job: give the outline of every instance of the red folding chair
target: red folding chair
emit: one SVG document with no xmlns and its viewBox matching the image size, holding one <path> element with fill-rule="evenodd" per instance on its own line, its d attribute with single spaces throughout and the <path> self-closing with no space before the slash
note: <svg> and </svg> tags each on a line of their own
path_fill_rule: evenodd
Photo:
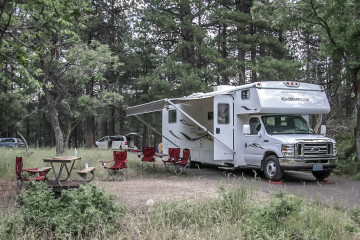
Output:
<svg viewBox="0 0 360 240">
<path fill-rule="evenodd" d="M 168 153 L 169 151 L 169 159 L 167 160 L 163 160 L 164 165 L 166 168 L 170 168 L 168 167 L 174 165 L 175 162 L 178 162 L 180 155 L 180 148 L 169 148 Z"/>
<path fill-rule="evenodd" d="M 183 152 L 183 156 L 179 158 L 179 161 L 175 162 L 174 161 L 175 173 L 176 174 L 178 175 L 185 171 L 186 167 L 188 167 L 189 163 L 190 154 L 190 150 L 188 149 L 184 149 Z"/>
<path fill-rule="evenodd" d="M 113 179 L 111 180 L 118 181 L 120 176 L 123 176 L 124 180 L 126 180 L 127 174 L 127 168 L 126 164 L 127 160 L 127 152 L 125 151 L 114 151 L 113 155 L 114 159 L 115 160 L 109 161 L 99 161 L 102 162 L 102 166 L 106 169 L 108 174 L 107 179 L 108 180 Z M 115 163 L 111 166 L 107 166 L 108 163 L 110 163 L 113 162 Z"/>
<path fill-rule="evenodd" d="M 23 161 L 22 157 L 17 157 L 16 155 L 16 165 L 17 185 L 17 191 L 20 192 L 22 187 L 23 182 L 34 180 L 37 181 L 44 181 L 48 178 L 46 178 L 46 174 L 51 170 L 51 167 L 40 168 L 23 169 Z M 28 176 L 24 176 L 23 173 L 26 172 L 28 173 Z M 36 177 L 34 176 L 39 175 Z"/>
<path fill-rule="evenodd" d="M 152 164 L 153 165 L 153 169 L 155 169 L 155 152 L 156 148 L 154 147 L 144 147 L 142 148 L 141 163 L 141 170 L 144 170 Z M 145 164 L 145 169 L 144 167 Z"/>
</svg>

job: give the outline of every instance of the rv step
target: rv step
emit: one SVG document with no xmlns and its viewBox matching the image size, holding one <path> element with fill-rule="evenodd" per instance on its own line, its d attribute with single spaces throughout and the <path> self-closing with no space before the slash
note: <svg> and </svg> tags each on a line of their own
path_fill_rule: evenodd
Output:
<svg viewBox="0 0 360 240">
<path fill-rule="evenodd" d="M 226 167 L 218 167 L 218 169 L 227 170 L 234 170 L 237 168 L 233 167 L 229 167 L 225 166 Z"/>
</svg>

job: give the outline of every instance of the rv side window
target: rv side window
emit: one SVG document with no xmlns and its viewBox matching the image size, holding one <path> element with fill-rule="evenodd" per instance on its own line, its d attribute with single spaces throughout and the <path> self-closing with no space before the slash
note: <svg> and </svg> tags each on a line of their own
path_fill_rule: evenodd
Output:
<svg viewBox="0 0 360 240">
<path fill-rule="evenodd" d="M 218 123 L 221 124 L 228 124 L 229 122 L 229 106 L 230 108 L 229 104 L 219 103 L 218 106 Z"/>
<path fill-rule="evenodd" d="M 176 110 L 175 109 L 173 110 L 169 110 L 168 115 L 169 113 L 168 117 L 169 115 L 169 123 L 175 123 L 176 121 Z"/>
<path fill-rule="evenodd" d="M 261 128 L 261 124 L 259 118 L 255 117 L 251 118 L 249 122 L 250 128 L 250 135 L 257 135 Z"/>
<path fill-rule="evenodd" d="M 250 99 L 250 91 L 248 90 L 242 90 L 241 93 L 241 98 L 244 100 L 246 100 Z"/>
</svg>

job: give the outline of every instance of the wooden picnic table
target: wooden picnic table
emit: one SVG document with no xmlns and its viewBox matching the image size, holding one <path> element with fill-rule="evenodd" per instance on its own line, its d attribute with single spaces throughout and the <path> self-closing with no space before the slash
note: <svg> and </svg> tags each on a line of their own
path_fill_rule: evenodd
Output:
<svg viewBox="0 0 360 240">
<path fill-rule="evenodd" d="M 73 169 L 76 160 L 82 159 L 80 158 L 82 157 L 68 156 L 61 156 L 59 157 L 47 158 L 43 159 L 44 162 L 48 162 L 50 163 L 54 173 L 56 181 L 55 180 L 55 185 L 57 184 L 61 186 L 61 182 L 59 181 L 65 181 L 69 178 L 74 181 L 71 177 L 71 173 Z M 66 169 L 67 175 L 65 179 L 60 179 L 60 177 L 62 173 L 64 168 Z M 57 172 L 55 168 L 54 163 L 60 163 L 60 168 L 58 172 Z M 69 169 L 67 165 L 67 164 L 71 164 L 70 171 Z"/>
<path fill-rule="evenodd" d="M 161 153 L 155 153 L 155 156 L 160 158 L 162 160 L 163 157 L 169 157 L 169 154 Z"/>
</svg>

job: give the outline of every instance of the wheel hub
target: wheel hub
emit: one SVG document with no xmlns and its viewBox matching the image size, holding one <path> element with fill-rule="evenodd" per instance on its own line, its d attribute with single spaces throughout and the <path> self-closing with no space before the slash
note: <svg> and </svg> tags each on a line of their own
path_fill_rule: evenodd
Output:
<svg viewBox="0 0 360 240">
<path fill-rule="evenodd" d="M 270 177 L 274 176 L 276 172 L 276 166 L 274 162 L 273 161 L 269 161 L 271 162 L 268 162 L 267 167 L 267 172 Z"/>
</svg>

